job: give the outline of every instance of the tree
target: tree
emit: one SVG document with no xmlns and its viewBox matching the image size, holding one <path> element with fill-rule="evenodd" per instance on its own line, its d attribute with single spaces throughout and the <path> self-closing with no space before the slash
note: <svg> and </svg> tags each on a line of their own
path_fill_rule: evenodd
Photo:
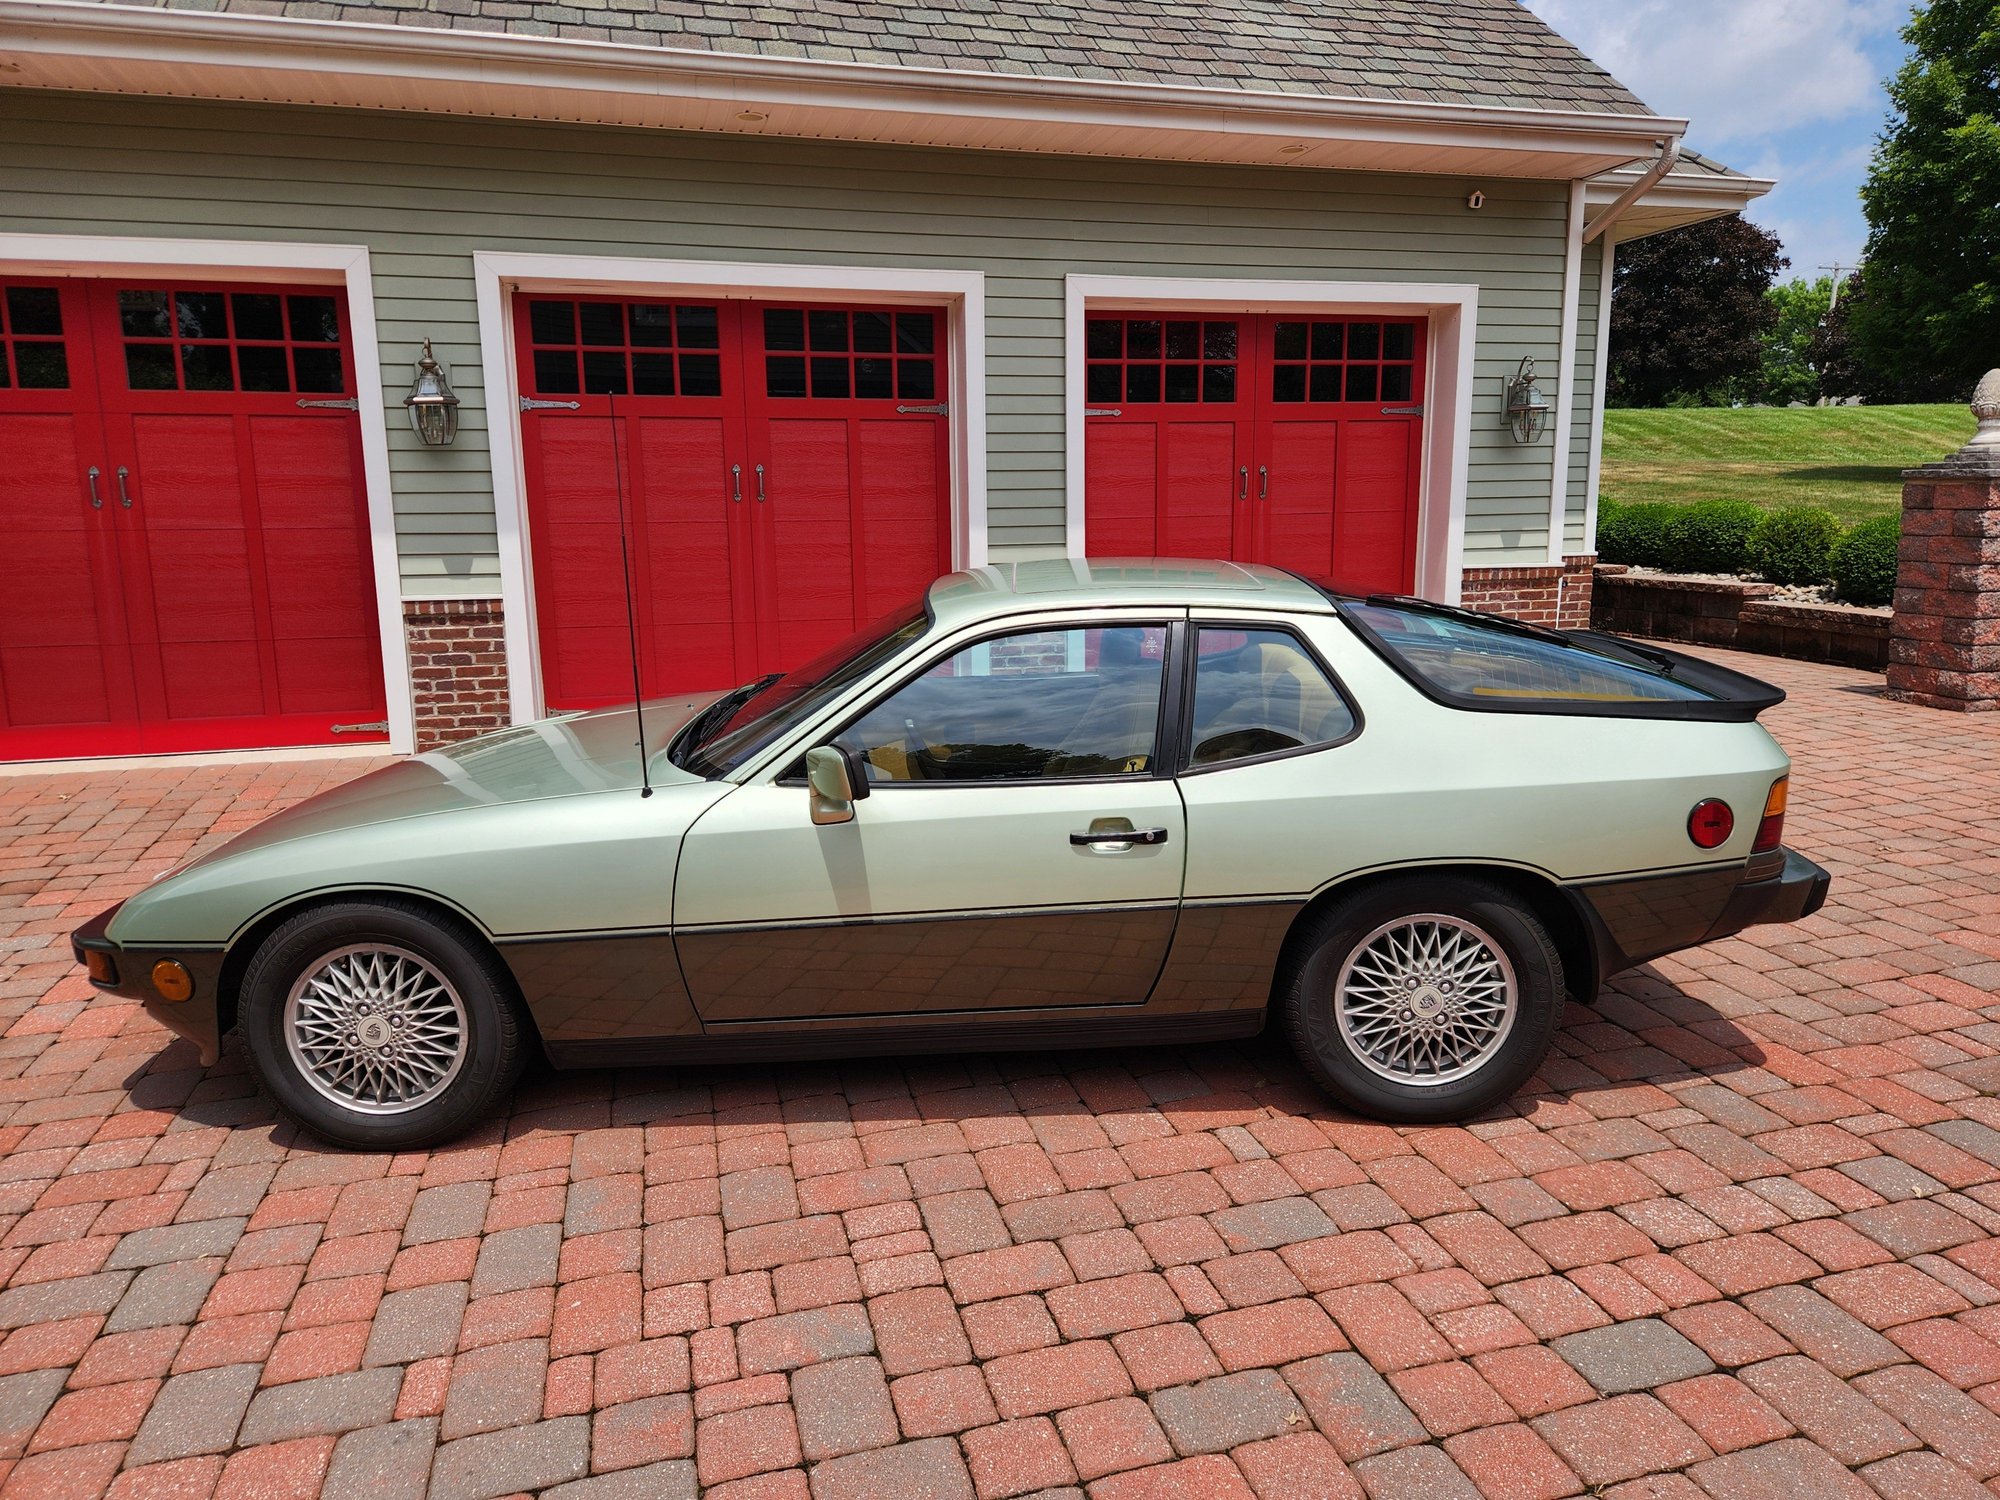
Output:
<svg viewBox="0 0 2000 1500">
<path fill-rule="evenodd" d="M 1863 278 L 1867 299 L 1853 310 L 1852 328 L 1864 360 L 1876 371 L 1881 389 L 1868 393 L 1899 400 L 1964 398 L 1983 371 L 2000 361 L 2000 118 L 2000 9 L 1990 0 L 1933 0 L 1915 13 L 1903 34 L 1913 53 L 1888 85 L 1893 113 L 1878 143 L 1862 198 L 1871 229 Z"/>
<path fill-rule="evenodd" d="M 1727 385 L 1760 369 L 1763 337 L 1777 320 L 1777 310 L 1765 300 L 1779 271 L 1788 265 L 1776 237 L 1735 215 L 1645 238 L 1620 247 L 1615 271 L 1611 329 L 1609 394 L 1614 405 L 1659 406 L 1674 400 L 1727 399 Z"/>
<path fill-rule="evenodd" d="M 1750 393 L 1755 399 L 1779 406 L 1798 401 L 1811 402 L 1822 394 L 1843 394 L 1823 390 L 1819 367 L 1812 353 L 1832 302 L 1833 278 L 1824 276 L 1815 281 L 1796 279 L 1773 286 L 1765 297 L 1775 312 L 1774 324 L 1763 340 L 1761 366 Z"/>
<path fill-rule="evenodd" d="M 1853 335 L 1854 321 L 1867 304 L 1867 293 L 1860 272 L 1850 274 L 1838 301 L 1815 332 L 1810 351 L 1810 362 L 1818 370 L 1821 394 L 1834 397 L 1859 395 L 1871 401 L 1891 400 L 1884 382 L 1869 364 Z"/>
</svg>

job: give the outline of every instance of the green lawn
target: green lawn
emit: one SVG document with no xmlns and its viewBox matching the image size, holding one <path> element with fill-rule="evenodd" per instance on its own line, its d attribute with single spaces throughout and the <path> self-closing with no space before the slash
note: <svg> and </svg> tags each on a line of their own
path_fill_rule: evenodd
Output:
<svg viewBox="0 0 2000 1500">
<path fill-rule="evenodd" d="M 1603 451 L 1602 496 L 1623 504 L 1734 498 L 1769 507 L 1809 503 L 1831 510 L 1845 525 L 1899 509 L 1902 470 L 1946 456 L 1970 436 L 1975 423 L 1963 405 L 1789 409 L 1615 409 L 1607 412 Z"/>
</svg>

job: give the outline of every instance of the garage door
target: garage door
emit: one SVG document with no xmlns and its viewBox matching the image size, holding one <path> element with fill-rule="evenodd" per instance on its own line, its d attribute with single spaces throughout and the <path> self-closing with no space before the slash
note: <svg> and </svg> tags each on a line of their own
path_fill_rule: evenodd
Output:
<svg viewBox="0 0 2000 1500">
<path fill-rule="evenodd" d="M 639 628 L 641 679 L 648 694 L 727 687 L 798 664 L 915 596 L 951 563 L 943 317 L 929 309 L 520 295 L 516 300 L 525 476 L 544 701 L 549 710 L 594 706 L 630 695 L 631 671 L 619 526 L 622 498 Z"/>
<path fill-rule="evenodd" d="M 331 289 L 26 279 L 0 283 L 0 539 L 10 579 L 0 594 L 0 759 L 246 748 L 386 738 L 384 689 L 351 357 L 343 298 Z"/>
<path fill-rule="evenodd" d="M 1086 335 L 1086 546 L 1092 556 L 1141 555 L 1216 557 L 1273 564 L 1359 592 L 1408 591 L 1414 587 L 1417 507 L 1423 436 L 1424 320 L 1121 312 L 1090 317 Z"/>
</svg>

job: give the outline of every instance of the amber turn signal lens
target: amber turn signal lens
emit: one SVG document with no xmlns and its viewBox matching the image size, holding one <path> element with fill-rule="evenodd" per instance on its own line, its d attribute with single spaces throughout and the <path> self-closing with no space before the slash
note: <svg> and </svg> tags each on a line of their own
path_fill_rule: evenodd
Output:
<svg viewBox="0 0 2000 1500">
<path fill-rule="evenodd" d="M 111 954 L 102 950 L 85 950 L 85 964 L 88 976 L 94 982 L 107 985 L 116 984 L 117 974 L 115 963 Z"/>
<path fill-rule="evenodd" d="M 1769 852 L 1779 848 L 1782 841 L 1784 819 L 1788 801 L 1788 778 L 1780 778 L 1770 789 L 1752 849 L 1753 853 Z"/>
<path fill-rule="evenodd" d="M 1689 838 L 1701 849 L 1714 849 L 1726 842 L 1733 831 L 1734 815 L 1728 804 L 1720 799 L 1709 798 L 1697 803 L 1690 813 L 1688 824 Z"/>
<path fill-rule="evenodd" d="M 170 959 L 162 959 L 153 966 L 151 976 L 155 990 L 165 1001 L 184 1002 L 191 998 L 194 991 L 194 982 L 191 974 L 180 962 Z"/>
</svg>

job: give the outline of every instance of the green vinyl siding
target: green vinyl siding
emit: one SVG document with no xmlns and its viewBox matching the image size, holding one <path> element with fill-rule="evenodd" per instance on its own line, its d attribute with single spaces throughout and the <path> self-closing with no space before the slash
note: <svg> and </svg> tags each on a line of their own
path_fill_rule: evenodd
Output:
<svg viewBox="0 0 2000 1500">
<path fill-rule="evenodd" d="M 17 231 L 367 244 L 371 252 L 402 574 L 408 594 L 493 594 L 499 585 L 472 263 L 475 250 L 677 259 L 920 267 L 985 274 L 989 540 L 992 549 L 1060 550 L 1064 540 L 1063 280 L 1067 273 L 1470 283 L 1481 288 L 1465 560 L 1470 567 L 1545 560 L 1552 445 L 1516 446 L 1501 415 L 1505 385 L 1522 354 L 1558 365 L 1566 185 L 1211 166 L 775 140 L 458 118 L 0 90 L 0 228 Z M 424 337 L 447 363 L 463 403 L 459 442 L 443 452 L 419 445 L 397 407 Z M 1488 193 L 1483 211 L 1465 207 L 1472 186 Z"/>
</svg>

